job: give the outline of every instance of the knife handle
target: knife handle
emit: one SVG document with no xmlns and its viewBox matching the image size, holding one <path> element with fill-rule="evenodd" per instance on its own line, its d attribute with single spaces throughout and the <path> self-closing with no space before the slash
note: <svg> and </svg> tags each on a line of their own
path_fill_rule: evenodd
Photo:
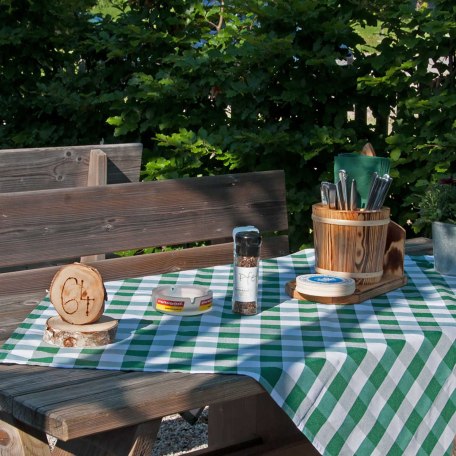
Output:
<svg viewBox="0 0 456 456">
<path fill-rule="evenodd" d="M 356 180 L 354 179 L 353 178 L 351 182 L 350 197 L 350 210 L 353 211 L 357 210 L 358 193 L 357 191 Z"/>
</svg>

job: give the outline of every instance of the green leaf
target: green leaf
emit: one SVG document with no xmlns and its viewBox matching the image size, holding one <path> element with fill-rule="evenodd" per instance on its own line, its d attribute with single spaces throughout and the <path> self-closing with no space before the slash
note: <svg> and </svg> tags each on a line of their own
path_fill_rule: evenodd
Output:
<svg viewBox="0 0 456 456">
<path fill-rule="evenodd" d="M 391 160 L 396 161 L 398 161 L 400 158 L 402 153 L 400 149 L 396 148 L 390 152 L 390 156 Z"/>
</svg>

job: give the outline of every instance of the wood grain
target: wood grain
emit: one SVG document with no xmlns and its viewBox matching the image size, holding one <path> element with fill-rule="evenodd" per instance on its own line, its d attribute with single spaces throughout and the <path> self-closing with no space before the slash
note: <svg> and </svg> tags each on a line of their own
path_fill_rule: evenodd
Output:
<svg viewBox="0 0 456 456">
<path fill-rule="evenodd" d="M 370 156 L 376 156 L 375 150 L 372 145 L 371 143 L 366 143 L 363 147 L 361 151 L 361 155 Z"/>
<path fill-rule="evenodd" d="M 20 431 L 13 426 L 6 422 L 0 421 L 0 455 L 8 455 L 25 456 L 23 449 Z"/>
<path fill-rule="evenodd" d="M 349 304 L 358 304 L 364 301 L 401 287 L 407 283 L 407 278 L 403 276 L 384 275 L 379 283 L 358 285 L 354 293 L 348 296 L 334 297 L 320 297 L 307 294 L 296 291 L 296 285 L 295 281 L 287 282 L 285 290 L 289 296 L 296 299 L 317 302 L 323 304 L 338 304 L 342 305 Z"/>
<path fill-rule="evenodd" d="M 147 456 L 152 455 L 153 445 L 161 423 L 161 419 L 157 419 L 135 426 L 131 426 L 116 430 L 103 432 L 94 436 L 90 436 L 71 441 L 58 441 L 52 453 L 52 456 L 68 456 L 72 455 L 95 456 Z"/>
<path fill-rule="evenodd" d="M 385 207 L 378 211 L 352 211 L 330 210 L 327 205 L 315 204 L 312 208 L 316 262 L 316 268 L 326 271 L 330 271 L 336 275 L 352 277 L 359 284 L 369 284 L 379 282 L 383 271 L 383 262 L 387 233 L 387 225 L 371 226 L 366 225 L 372 222 L 382 222 L 389 219 L 389 208 Z M 366 274 L 372 274 L 372 277 L 362 278 Z M 360 226 L 349 225 L 354 222 L 360 224 Z M 332 224 L 333 221 L 341 224 Z"/>
<path fill-rule="evenodd" d="M 112 184 L 138 181 L 140 171 L 142 155 L 142 144 L 138 143 L 130 144 L 73 146 L 44 148 L 10 149 L 0 150 L 0 193 L 76 187 L 87 186 L 91 149 L 101 149 L 107 156 L 107 183 Z"/>
<path fill-rule="evenodd" d="M 21 394 L 16 394 L 13 413 L 14 417 L 23 422 L 34 426 L 64 441 L 76 438 L 144 422 L 174 413 L 230 400 L 240 399 L 264 393 L 264 389 L 253 379 L 245 376 L 217 374 L 200 374 L 121 372 L 110 372 L 109 379 L 102 377 L 95 379 L 91 370 L 70 370 L 78 381 L 68 384 L 54 376 L 49 376 L 48 387 L 41 383 L 41 389 L 31 384 L 28 393 L 26 384 L 21 383 Z M 55 371 L 66 371 L 63 369 L 41 368 L 44 373 Z"/>
<path fill-rule="evenodd" d="M 229 237 L 234 226 L 251 224 L 257 226 L 263 233 L 288 229 L 283 172 L 277 171 L 150 182 L 93 187 L 0 194 L 2 253 L 2 266 L 15 266 L 34 262 L 76 257 L 112 251 L 187 243 Z"/>
<path fill-rule="evenodd" d="M 131 277 L 165 273 L 231 263 L 233 259 L 233 243 L 228 243 L 155 253 L 136 256 L 113 258 L 95 262 L 89 264 L 98 269 L 105 281 Z M 0 273 L 0 307 L 2 311 L 2 317 L 7 312 L 13 309 L 21 313 L 20 304 L 30 302 L 30 306 L 22 311 L 24 318 L 31 310 L 31 306 L 36 305 L 37 299 L 41 299 L 45 296 L 54 275 L 59 270 L 60 266 L 52 266 L 43 268 Z M 261 254 L 262 258 L 281 256 L 288 254 L 288 236 L 265 237 L 262 245 Z M 23 320 L 23 318 L 17 321 L 16 325 Z M 2 303 L 8 306 L 6 310 Z M 16 290 L 20 290 L 19 294 Z"/>
<path fill-rule="evenodd" d="M 60 266 L 56 265 L 34 269 L 33 264 L 60 260 L 113 251 L 167 245 L 181 245 L 182 249 L 132 257 L 112 258 L 91 263 L 107 280 L 231 263 L 233 252 L 232 241 L 193 248 L 195 242 L 231 239 L 232 227 L 240 225 L 256 225 L 265 236 L 261 252 L 263 257 L 288 254 L 287 219 L 284 172 L 280 171 L 267 172 L 127 184 L 88 188 L 71 188 L 4 193 L 0 195 L 0 232 L 3 254 L 2 267 L 15 269 L 28 264 L 25 270 L 3 271 L 0 275 L 0 303 L 3 321 L 1 337 L 6 337 L 46 292 L 53 276 Z M 242 376 L 197 374 L 120 372 L 42 368 L 34 366 L 2 366 L 0 370 L 0 407 L 19 423 L 17 427 L 32 426 L 65 441 L 86 437 L 105 432 L 112 436 L 115 430 L 159 419 L 163 416 L 185 410 L 265 394 L 264 389 L 253 379 Z M 89 442 L 77 440 L 66 445 L 58 444 L 55 454 L 68 455 L 96 447 L 96 437 Z M 143 443 L 136 441 L 136 447 L 150 444 L 146 438 Z"/>
<path fill-rule="evenodd" d="M 404 267 L 405 245 L 406 234 L 405 229 L 398 225 L 397 223 L 390 221 L 387 230 L 387 235 L 383 260 L 383 267 L 384 275 L 391 276 L 402 277 L 404 274 Z"/>
<path fill-rule="evenodd" d="M 104 307 L 107 296 L 102 276 L 97 269 L 91 266 L 79 263 L 71 263 L 60 268 L 53 278 L 49 290 L 49 294 L 50 300 L 56 310 L 63 320 L 72 324 L 82 325 L 96 322 L 100 318 L 104 311 Z"/>
<path fill-rule="evenodd" d="M 89 164 L 87 186 L 91 186 L 106 185 L 108 180 L 107 165 L 108 159 L 106 153 L 99 149 L 91 149 L 89 156 Z M 105 259 L 105 254 L 99 254 L 98 255 L 94 255 L 84 256 L 80 258 L 82 263 L 100 260 Z"/>
</svg>

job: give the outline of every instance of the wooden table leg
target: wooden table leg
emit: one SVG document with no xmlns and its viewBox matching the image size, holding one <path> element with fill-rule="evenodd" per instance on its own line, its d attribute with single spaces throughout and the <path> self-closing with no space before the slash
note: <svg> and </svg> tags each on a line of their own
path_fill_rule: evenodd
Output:
<svg viewBox="0 0 456 456">
<path fill-rule="evenodd" d="M 31 455 L 36 456 L 50 456 L 51 453 L 46 434 L 24 425 L 20 429 L 4 421 L 0 421 L 0 456 L 27 456 Z"/>
<path fill-rule="evenodd" d="M 244 447 L 240 454 L 263 454 L 291 443 L 305 444 L 310 450 L 309 455 L 319 454 L 296 427 L 292 421 L 266 392 L 257 396 L 216 404 L 210 404 L 209 409 L 209 437 L 208 442 L 209 450 L 231 447 L 233 454 Z"/>
<path fill-rule="evenodd" d="M 57 441 L 56 445 L 51 456 L 78 456 L 82 455 L 87 456 L 151 456 L 155 440 L 161 423 L 161 418 L 143 423 L 138 425 L 105 432 L 88 437 L 86 437 L 67 442 Z"/>
</svg>

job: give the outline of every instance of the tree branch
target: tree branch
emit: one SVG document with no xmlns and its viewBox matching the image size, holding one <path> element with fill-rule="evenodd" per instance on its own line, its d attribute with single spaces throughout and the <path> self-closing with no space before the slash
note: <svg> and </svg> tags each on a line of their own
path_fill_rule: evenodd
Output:
<svg viewBox="0 0 456 456">
<path fill-rule="evenodd" d="M 220 14 L 218 24 L 216 24 L 213 22 L 208 20 L 208 22 L 212 27 L 216 29 L 216 30 L 218 33 L 221 29 L 223 25 L 224 19 L 224 0 L 221 0 L 220 3 Z"/>
</svg>

